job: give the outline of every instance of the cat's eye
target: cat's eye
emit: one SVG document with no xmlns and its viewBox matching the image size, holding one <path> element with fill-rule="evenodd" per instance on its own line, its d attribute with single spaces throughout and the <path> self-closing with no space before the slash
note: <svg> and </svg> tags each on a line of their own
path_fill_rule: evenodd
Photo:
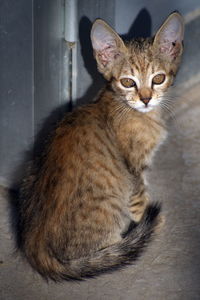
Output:
<svg viewBox="0 0 200 300">
<path fill-rule="evenodd" d="M 130 78 L 122 78 L 120 81 L 120 82 L 122 85 L 123 86 L 126 88 L 129 88 L 136 87 L 136 84 L 134 80 Z"/>
<path fill-rule="evenodd" d="M 165 74 L 158 74 L 154 76 L 152 80 L 152 84 L 156 84 L 157 85 L 162 84 L 165 80 L 166 77 Z"/>
</svg>

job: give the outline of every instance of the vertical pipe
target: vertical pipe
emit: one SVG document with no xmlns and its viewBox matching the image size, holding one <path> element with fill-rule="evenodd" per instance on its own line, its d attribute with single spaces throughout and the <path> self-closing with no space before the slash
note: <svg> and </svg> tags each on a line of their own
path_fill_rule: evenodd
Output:
<svg viewBox="0 0 200 300">
<path fill-rule="evenodd" d="M 66 41 L 72 43 L 73 43 L 77 42 L 77 0 L 65 0 L 65 29 L 64 36 Z"/>
<path fill-rule="evenodd" d="M 69 95 L 70 101 L 72 106 L 74 106 L 76 101 L 77 79 L 77 43 L 78 37 L 77 39 L 78 34 L 77 21 L 78 18 L 77 13 L 77 0 L 65 0 L 65 20 L 64 37 L 65 41 L 66 41 L 69 53 L 68 62 L 69 85 Z"/>
</svg>

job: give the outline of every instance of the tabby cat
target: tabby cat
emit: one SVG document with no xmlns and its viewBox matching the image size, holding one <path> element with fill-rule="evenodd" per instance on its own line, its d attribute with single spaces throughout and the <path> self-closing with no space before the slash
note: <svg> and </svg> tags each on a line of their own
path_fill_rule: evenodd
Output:
<svg viewBox="0 0 200 300">
<path fill-rule="evenodd" d="M 166 131 L 162 115 L 162 108 L 165 104 L 165 93 L 172 84 L 179 65 L 183 48 L 182 42 L 184 30 L 183 20 L 179 12 L 174 12 L 167 19 L 153 38 L 137 39 L 130 42 L 123 42 L 117 33 L 106 23 L 99 18 L 94 22 L 91 33 L 92 46 L 99 70 L 107 81 L 107 85 L 95 102 L 76 109 L 71 113 L 67 113 L 65 117 L 53 133 L 42 154 L 34 160 L 28 170 L 28 174 L 23 181 L 20 193 L 19 229 L 20 241 L 20 248 L 32 266 L 36 270 L 45 278 L 59 281 L 63 279 L 70 280 L 79 280 L 117 269 L 135 261 L 151 237 L 159 223 L 159 217 L 160 205 L 149 202 L 144 181 L 144 172 L 151 162 L 153 154 L 166 137 Z"/>
</svg>

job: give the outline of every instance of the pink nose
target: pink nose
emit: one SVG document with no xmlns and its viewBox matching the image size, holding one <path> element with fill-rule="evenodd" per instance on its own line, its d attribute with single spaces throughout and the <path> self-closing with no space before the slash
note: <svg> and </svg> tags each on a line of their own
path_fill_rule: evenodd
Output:
<svg viewBox="0 0 200 300">
<path fill-rule="evenodd" d="M 140 100 L 147 106 L 149 102 L 151 99 L 151 97 L 147 97 L 145 98 L 141 98 Z"/>
</svg>

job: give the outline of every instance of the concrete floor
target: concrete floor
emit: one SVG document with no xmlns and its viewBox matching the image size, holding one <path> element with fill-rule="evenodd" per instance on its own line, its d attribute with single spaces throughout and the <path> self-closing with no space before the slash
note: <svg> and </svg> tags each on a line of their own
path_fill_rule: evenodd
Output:
<svg viewBox="0 0 200 300">
<path fill-rule="evenodd" d="M 169 137 L 167 141 L 161 148 L 156 157 L 153 168 L 149 173 L 150 191 L 152 199 L 161 201 L 163 205 L 163 213 L 166 217 L 166 223 L 158 236 L 151 244 L 138 263 L 123 270 L 81 283 L 71 283 L 65 282 L 61 284 L 47 283 L 31 270 L 29 266 L 18 256 L 14 255 L 14 244 L 9 223 L 8 203 L 5 191 L 1 190 L 0 209 L 0 300 L 7 300 L 58 300 L 112 300 L 185 300 L 200 300 L 200 294 L 200 175 L 200 103 L 199 99 L 200 91 L 200 84 L 182 91 L 182 96 L 177 101 L 175 109 L 175 120 L 169 122 Z"/>
</svg>

